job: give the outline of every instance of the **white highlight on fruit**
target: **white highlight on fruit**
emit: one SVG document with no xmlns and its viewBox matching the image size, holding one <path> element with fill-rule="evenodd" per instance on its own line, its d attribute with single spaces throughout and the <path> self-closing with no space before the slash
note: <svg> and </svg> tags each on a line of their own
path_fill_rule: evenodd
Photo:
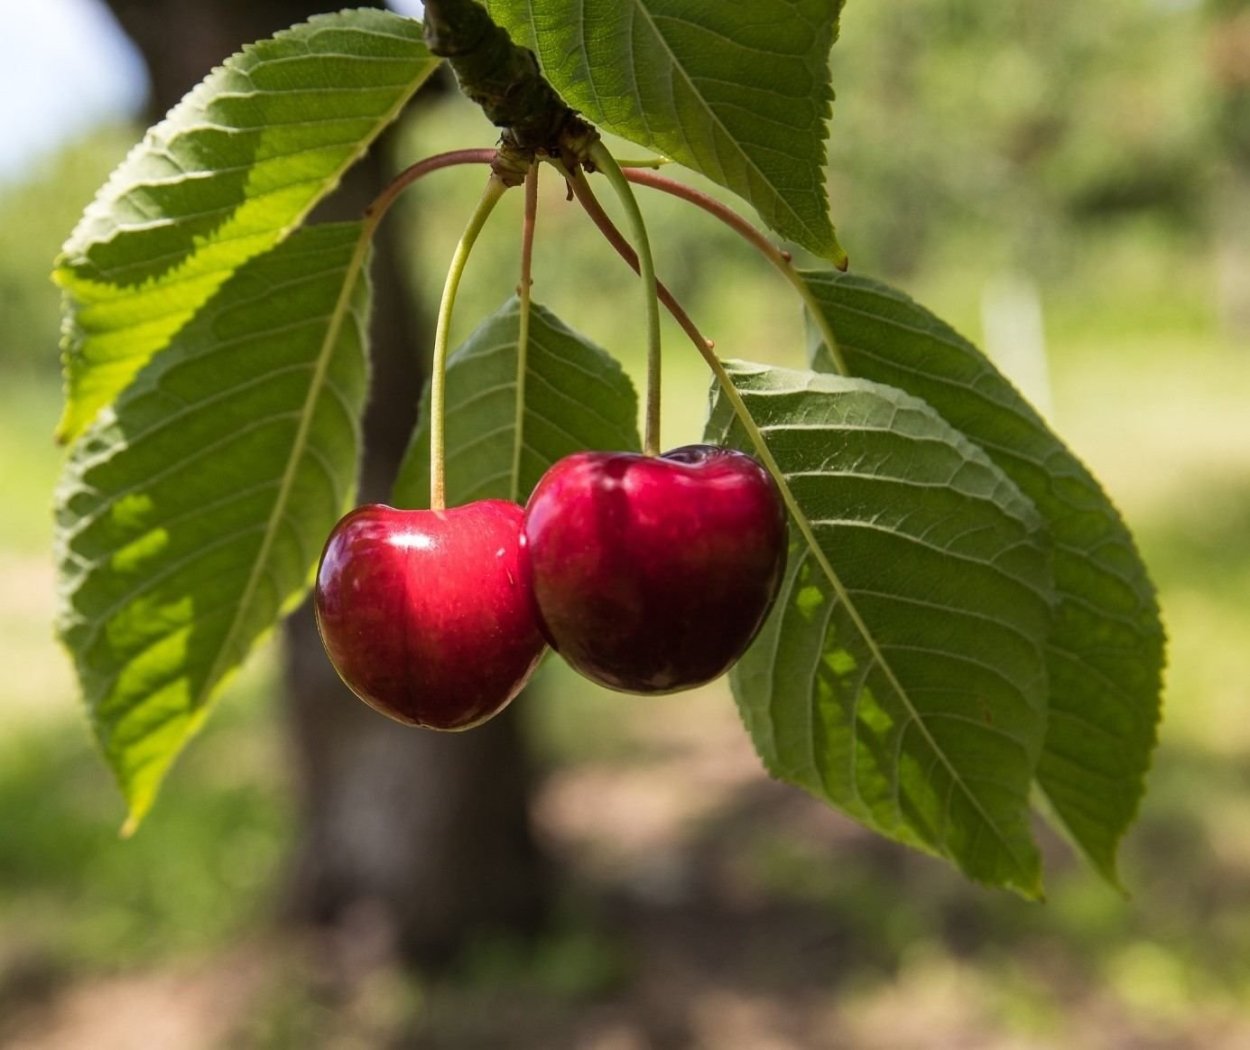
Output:
<svg viewBox="0 0 1250 1050">
<path fill-rule="evenodd" d="M 416 533 L 400 533 L 393 536 L 389 542 L 395 546 L 408 549 L 429 550 L 433 548 L 435 544 L 432 538 L 424 533 L 414 532 Z"/>
</svg>

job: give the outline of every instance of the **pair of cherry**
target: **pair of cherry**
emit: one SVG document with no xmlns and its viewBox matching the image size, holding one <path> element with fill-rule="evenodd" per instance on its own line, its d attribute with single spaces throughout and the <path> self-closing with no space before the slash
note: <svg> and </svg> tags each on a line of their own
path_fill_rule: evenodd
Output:
<svg viewBox="0 0 1250 1050">
<path fill-rule="evenodd" d="M 775 598 L 786 556 L 785 510 L 774 480 L 756 460 L 740 451 L 695 444 L 658 456 L 587 451 L 566 457 L 547 470 L 524 508 L 505 500 L 485 500 L 446 510 L 403 510 L 371 504 L 348 513 L 331 532 L 319 566 L 315 594 L 318 623 L 328 655 L 346 684 L 369 705 L 401 722 L 439 729 L 466 729 L 495 715 L 521 690 L 549 642 L 579 673 L 613 690 L 663 694 L 702 684 L 729 669 L 754 637 Z"/>
</svg>

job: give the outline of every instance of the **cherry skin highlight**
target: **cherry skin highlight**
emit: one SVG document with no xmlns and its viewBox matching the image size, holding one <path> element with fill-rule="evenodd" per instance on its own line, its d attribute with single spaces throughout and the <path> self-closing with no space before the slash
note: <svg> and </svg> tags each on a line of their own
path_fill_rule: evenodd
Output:
<svg viewBox="0 0 1250 1050">
<path fill-rule="evenodd" d="M 528 501 L 525 518 L 531 586 L 542 632 L 564 659 L 585 676 L 612 689 L 645 693 L 668 693 L 702 684 L 727 671 L 753 640 L 776 597 L 785 563 L 787 537 L 784 505 L 774 480 L 757 461 L 745 453 L 709 445 L 691 445 L 657 457 L 631 453 L 583 452 L 566 457 L 547 470 Z"/>
<path fill-rule="evenodd" d="M 501 500 L 485 500 L 442 511 L 397 509 L 378 504 L 361 506 L 341 519 L 328 538 L 318 570 L 314 594 L 317 623 L 327 652 L 340 677 L 356 695 L 380 712 L 405 724 L 443 730 L 469 729 L 499 712 L 517 695 L 535 669 L 545 647 L 526 586 L 525 549 L 521 542 L 522 510 L 517 504 Z"/>
</svg>

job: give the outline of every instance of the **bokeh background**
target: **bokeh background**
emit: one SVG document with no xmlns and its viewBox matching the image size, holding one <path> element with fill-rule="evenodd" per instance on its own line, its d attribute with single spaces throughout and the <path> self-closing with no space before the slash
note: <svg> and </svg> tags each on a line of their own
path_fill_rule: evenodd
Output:
<svg viewBox="0 0 1250 1050">
<path fill-rule="evenodd" d="M 521 715 L 539 772 L 533 820 L 559 886 L 550 920 L 535 938 L 483 931 L 437 970 L 408 968 L 368 917 L 319 932 L 279 921 L 297 819 L 289 744 L 277 714 L 278 661 L 272 648 L 256 654 L 175 770 L 153 815 L 131 841 L 117 838 L 124 808 L 92 746 L 66 659 L 52 640 L 51 496 L 61 457 L 50 436 L 58 411 L 58 299 L 47 273 L 82 207 L 139 134 L 147 84 L 138 58 L 98 0 L 0 0 L 0 716 L 0 1045 L 35 1048 L 387 1047 L 788 1048 L 1250 1048 L 1250 6 L 1240 0 L 921 0 L 848 4 L 833 62 L 838 97 L 831 139 L 833 213 L 855 269 L 901 286 L 994 354 L 1104 482 L 1134 530 L 1158 586 L 1170 639 L 1163 735 L 1139 823 L 1123 848 L 1127 899 L 1106 887 L 1045 831 L 1049 900 L 1038 906 L 969 885 L 943 865 L 881 841 L 761 772 L 722 685 L 652 701 L 598 692 L 549 662 Z M 666 199 L 645 198 L 662 273 L 724 355 L 798 363 L 803 339 L 796 301 L 763 262 L 710 220 Z M 550 179 L 542 203 L 535 296 L 640 372 L 640 309 L 635 286 Z M 480 179 L 443 173 L 411 191 L 400 234 L 416 294 L 431 299 Z M 506 201 L 472 261 L 457 318 L 462 335 L 514 288 L 519 201 Z M 451 146 L 489 145 L 495 134 L 472 108 L 450 95 L 404 126 L 398 152 L 410 159 Z M 706 384 L 699 363 L 668 328 L 666 443 L 698 438 Z"/>
</svg>

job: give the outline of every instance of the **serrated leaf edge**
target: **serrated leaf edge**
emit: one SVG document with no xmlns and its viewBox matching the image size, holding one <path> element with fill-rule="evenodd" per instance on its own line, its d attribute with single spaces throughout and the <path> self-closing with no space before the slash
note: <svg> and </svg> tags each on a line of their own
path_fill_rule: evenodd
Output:
<svg viewBox="0 0 1250 1050">
<path fill-rule="evenodd" d="M 972 791 L 967 786 L 933 737 L 882 653 L 846 588 L 821 548 L 812 526 L 789 485 L 787 477 L 774 460 L 763 436 L 764 429 L 753 418 L 747 432 L 763 456 L 780 489 L 792 521 L 802 537 L 807 551 L 811 553 L 856 627 L 870 647 L 870 652 L 904 705 L 911 722 L 918 724 L 924 738 L 950 776 L 952 785 L 958 785 L 982 819 L 982 824 L 993 831 L 1006 856 L 1010 857 L 1021 877 L 1016 886 L 1027 895 L 1040 898 L 1041 888 L 1038 874 L 1015 853 Z M 729 377 L 783 370 L 741 361 L 724 361 L 723 365 Z M 899 391 L 901 397 L 924 406 L 923 401 Z M 852 377 L 837 377 L 844 382 L 869 383 Z M 1032 509 L 1032 503 L 1021 493 L 1021 499 Z M 808 390 L 818 385 L 809 382 Z"/>
</svg>

